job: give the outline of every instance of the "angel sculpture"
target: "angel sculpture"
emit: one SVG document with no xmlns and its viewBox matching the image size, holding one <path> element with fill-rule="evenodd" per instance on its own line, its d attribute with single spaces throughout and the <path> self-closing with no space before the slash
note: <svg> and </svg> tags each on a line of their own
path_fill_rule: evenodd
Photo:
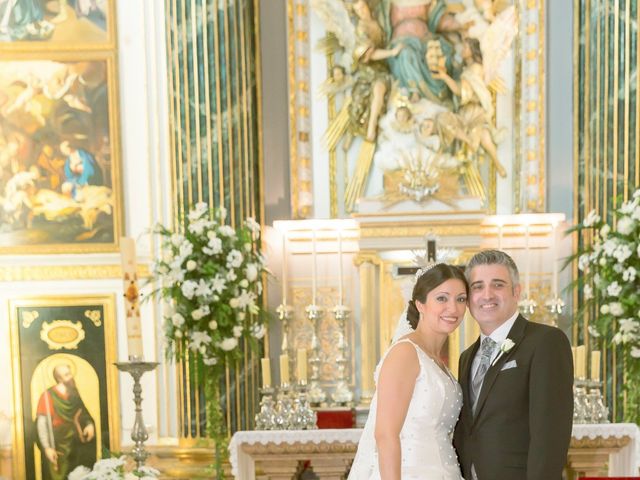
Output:
<svg viewBox="0 0 640 480">
<path fill-rule="evenodd" d="M 325 134 L 325 142 L 329 150 L 334 150 L 337 144 L 344 135 L 348 135 L 346 145 L 350 147 L 350 139 L 355 135 L 364 137 L 354 172 L 350 179 L 345 191 L 345 204 L 349 210 L 353 209 L 356 200 L 362 195 L 373 158 L 379 118 L 384 112 L 392 78 L 385 60 L 398 55 L 404 46 L 400 43 L 391 49 L 385 48 L 385 32 L 374 17 L 366 0 L 356 0 L 351 7 L 357 19 L 355 25 L 351 22 L 345 4 L 338 0 L 312 0 L 312 7 L 322 18 L 328 31 L 332 33 L 346 53 L 350 54 L 353 61 L 352 72 L 354 81 L 350 97 L 344 104 Z M 332 45 L 326 41 L 327 46 Z"/>
<path fill-rule="evenodd" d="M 454 80 L 442 67 L 433 75 L 445 82 L 454 95 L 459 98 L 460 106 L 456 114 L 462 126 L 463 133 L 456 135 L 458 139 L 463 140 L 474 154 L 481 147 L 490 158 L 500 176 L 505 177 L 507 172 L 498 160 L 497 150 L 500 134 L 494 126 L 494 113 L 491 90 L 501 93 L 504 91 L 504 83 L 495 73 L 510 47 L 516 32 L 516 20 L 514 6 L 501 13 L 485 32 L 481 41 L 467 37 L 463 42 L 462 55 L 465 65 L 459 81 Z"/>
</svg>

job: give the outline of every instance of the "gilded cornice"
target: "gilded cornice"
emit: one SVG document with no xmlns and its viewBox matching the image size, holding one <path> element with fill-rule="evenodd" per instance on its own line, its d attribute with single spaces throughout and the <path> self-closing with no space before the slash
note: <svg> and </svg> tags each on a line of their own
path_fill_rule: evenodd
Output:
<svg viewBox="0 0 640 480">
<path fill-rule="evenodd" d="M 122 271 L 120 265 L 32 265 L 30 266 L 12 266 L 0 267 L 0 282 L 27 281 L 75 280 L 83 280 L 114 279 L 122 277 Z M 138 265 L 137 270 L 139 278 L 145 278 L 149 277 L 150 273 L 148 265 Z"/>
</svg>

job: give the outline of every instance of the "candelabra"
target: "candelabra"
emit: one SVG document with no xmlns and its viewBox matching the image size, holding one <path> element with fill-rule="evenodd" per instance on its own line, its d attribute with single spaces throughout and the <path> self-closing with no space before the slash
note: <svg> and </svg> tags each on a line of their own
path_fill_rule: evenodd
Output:
<svg viewBox="0 0 640 480">
<path fill-rule="evenodd" d="M 295 429 L 294 423 L 294 412 L 293 397 L 291 393 L 291 388 L 289 384 L 286 383 L 281 385 L 277 396 L 277 400 L 275 409 L 276 413 L 275 418 L 275 429 L 285 430 L 288 429 Z"/>
<path fill-rule="evenodd" d="M 142 415 L 142 387 L 140 381 L 141 376 L 146 372 L 154 370 L 158 364 L 157 362 L 146 362 L 138 360 L 127 362 L 119 362 L 115 363 L 116 367 L 121 371 L 129 373 L 133 377 L 134 383 L 133 389 L 135 408 L 135 419 L 131 434 L 131 438 L 134 442 L 134 447 L 132 451 L 133 457 L 138 469 L 143 466 L 148 454 L 144 447 L 144 443 L 148 438 L 148 433 L 145 427 Z"/>
<path fill-rule="evenodd" d="M 601 392 L 602 382 L 580 379 L 576 379 L 574 385 L 574 415 L 573 419 L 574 423 L 609 423 L 608 417 L 609 413 L 608 409 L 604 404 Z"/>
<path fill-rule="evenodd" d="M 293 423 L 293 429 L 303 430 L 308 429 L 317 429 L 317 415 L 310 405 L 307 396 L 307 385 L 305 381 L 299 381 L 295 388 L 297 393 L 294 398 Z"/>
<path fill-rule="evenodd" d="M 314 304 L 307 306 L 306 310 L 307 316 L 313 327 L 313 333 L 311 341 L 311 357 L 308 359 L 311 366 L 311 380 L 308 391 L 308 398 L 311 404 L 319 404 L 325 401 L 326 394 L 320 385 L 320 367 L 321 361 L 320 350 L 321 352 L 320 343 L 317 334 L 320 319 L 324 314 L 323 310 L 318 306 Z"/>
<path fill-rule="evenodd" d="M 537 302 L 528 296 L 524 299 L 519 302 L 519 306 L 520 310 L 523 315 L 532 315 L 537 307 Z"/>
<path fill-rule="evenodd" d="M 276 427 L 276 417 L 277 413 L 275 408 L 275 404 L 273 398 L 275 391 L 272 387 L 263 387 L 261 390 L 260 412 L 255 417 L 256 430 L 274 430 Z"/>
<path fill-rule="evenodd" d="M 291 306 L 284 303 L 278 306 L 276 310 L 279 319 L 282 323 L 282 332 L 281 353 L 287 353 L 289 356 L 289 366 L 291 370 L 293 367 L 293 350 L 290 339 L 291 333 L 291 320 L 293 317 L 294 308 Z"/>
<path fill-rule="evenodd" d="M 331 396 L 334 403 L 339 404 L 349 404 L 353 399 L 353 393 L 349 386 L 347 371 L 349 362 L 348 349 L 346 338 L 346 322 L 350 313 L 350 309 L 343 305 L 338 305 L 333 310 L 334 316 L 339 327 L 338 350 L 338 356 L 336 360 L 338 367 L 338 371 L 337 378 L 338 382 L 334 391 Z"/>
</svg>

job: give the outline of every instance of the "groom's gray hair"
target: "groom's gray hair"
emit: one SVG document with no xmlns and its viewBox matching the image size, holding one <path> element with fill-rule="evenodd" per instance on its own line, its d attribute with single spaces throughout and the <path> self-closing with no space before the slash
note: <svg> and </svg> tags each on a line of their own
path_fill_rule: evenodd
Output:
<svg viewBox="0 0 640 480">
<path fill-rule="evenodd" d="M 474 267 L 481 265 L 495 265 L 493 264 L 504 265 L 508 270 L 514 287 L 519 284 L 519 274 L 518 269 L 513 259 L 505 252 L 498 250 L 484 250 L 475 254 L 466 265 L 465 272 L 466 277 L 469 283 L 471 283 L 471 273 Z"/>
</svg>

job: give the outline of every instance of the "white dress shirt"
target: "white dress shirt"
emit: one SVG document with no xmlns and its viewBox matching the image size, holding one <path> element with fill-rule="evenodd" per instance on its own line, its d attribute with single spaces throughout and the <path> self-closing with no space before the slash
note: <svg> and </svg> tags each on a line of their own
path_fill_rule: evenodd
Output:
<svg viewBox="0 0 640 480">
<path fill-rule="evenodd" d="M 491 363 L 494 361 L 500 352 L 500 347 L 506 338 L 520 312 L 516 311 L 513 316 L 491 333 L 489 337 L 496 342 L 498 348 L 495 348 L 491 358 Z M 472 366 L 471 379 L 473 379 L 479 367 L 481 350 L 479 347 L 473 360 Z M 481 333 L 480 338 L 480 345 L 487 336 Z"/>
</svg>

